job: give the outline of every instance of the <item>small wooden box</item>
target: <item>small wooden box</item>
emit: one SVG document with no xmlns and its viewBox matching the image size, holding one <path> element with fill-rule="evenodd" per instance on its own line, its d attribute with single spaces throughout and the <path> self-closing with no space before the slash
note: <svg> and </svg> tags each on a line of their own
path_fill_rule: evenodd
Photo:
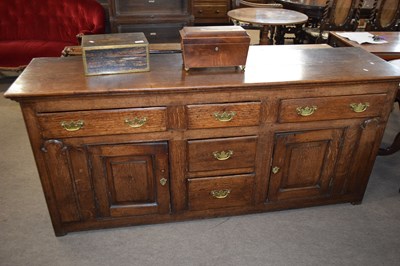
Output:
<svg viewBox="0 0 400 266">
<path fill-rule="evenodd" d="M 83 59 L 86 76 L 87 75 L 114 74 L 119 73 L 142 72 L 150 70 L 149 63 L 149 47 L 148 42 L 144 34 L 140 32 L 136 33 L 124 33 L 110 34 L 88 35 L 82 37 L 82 45 Z"/>
<path fill-rule="evenodd" d="M 250 42 L 250 38 L 246 31 L 241 26 L 206 26 L 204 27 L 184 27 L 180 32 L 184 66 L 187 71 L 191 68 L 208 67 L 217 67 L 238 66 L 243 67 L 245 66 Z"/>
</svg>

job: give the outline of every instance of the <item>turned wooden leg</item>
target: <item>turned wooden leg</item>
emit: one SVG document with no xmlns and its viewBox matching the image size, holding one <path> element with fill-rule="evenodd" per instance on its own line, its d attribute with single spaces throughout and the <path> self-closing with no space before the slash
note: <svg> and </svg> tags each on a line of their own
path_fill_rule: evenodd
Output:
<svg viewBox="0 0 400 266">
<path fill-rule="evenodd" d="M 400 150 L 400 132 L 399 132 L 394 139 L 393 143 L 388 147 L 384 148 L 380 148 L 377 154 L 382 156 L 394 154 L 396 152 Z M 400 107 L 400 90 L 399 90 L 396 97 L 395 102 L 397 102 L 399 105 L 399 109 Z"/>
<path fill-rule="evenodd" d="M 396 152 L 400 150 L 400 133 L 398 133 L 395 138 L 392 144 L 388 147 L 384 148 L 380 148 L 378 154 L 379 155 L 383 156 L 388 155 L 394 154 Z"/>
<path fill-rule="evenodd" d="M 267 45 L 271 44 L 269 39 L 268 37 L 270 29 L 271 28 L 267 25 L 264 25 L 261 32 L 260 44 L 263 45 Z"/>
<path fill-rule="evenodd" d="M 275 39 L 275 44 L 284 44 L 285 28 L 284 26 L 277 26 L 276 30 Z"/>
<path fill-rule="evenodd" d="M 299 24 L 295 26 L 295 35 L 294 44 L 303 44 L 304 42 L 305 37 L 304 34 L 305 34 L 301 24 L 300 26 Z"/>
</svg>

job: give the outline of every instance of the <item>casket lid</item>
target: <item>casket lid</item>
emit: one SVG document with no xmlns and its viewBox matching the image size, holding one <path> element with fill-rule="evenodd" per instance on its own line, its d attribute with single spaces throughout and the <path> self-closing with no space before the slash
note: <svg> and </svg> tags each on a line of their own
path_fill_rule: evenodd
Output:
<svg viewBox="0 0 400 266">
<path fill-rule="evenodd" d="M 181 38 L 183 43 L 201 43 L 203 39 L 205 43 L 213 40 L 216 42 L 220 41 L 227 42 L 247 42 L 250 40 L 249 36 L 246 31 L 242 27 L 238 26 L 188 26 L 183 28 L 180 32 Z"/>
</svg>

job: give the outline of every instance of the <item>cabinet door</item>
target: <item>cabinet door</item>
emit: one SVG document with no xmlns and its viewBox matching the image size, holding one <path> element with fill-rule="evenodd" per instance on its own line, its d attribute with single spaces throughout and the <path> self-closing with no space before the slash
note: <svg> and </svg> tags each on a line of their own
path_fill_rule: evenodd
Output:
<svg viewBox="0 0 400 266">
<path fill-rule="evenodd" d="M 170 209 L 169 178 L 168 175 L 168 156 L 166 143 L 144 143 L 140 144 L 102 145 L 88 146 L 89 157 L 89 161 L 91 165 L 91 173 L 97 204 L 98 217 L 119 217 L 150 214 L 161 213 L 168 213 Z"/>
<path fill-rule="evenodd" d="M 321 130 L 298 132 L 275 134 L 275 144 L 271 170 L 271 178 L 268 197 L 269 201 L 275 201 L 305 198 L 328 197 L 333 180 L 335 167 L 343 135 L 343 129 L 327 129 Z"/>
</svg>

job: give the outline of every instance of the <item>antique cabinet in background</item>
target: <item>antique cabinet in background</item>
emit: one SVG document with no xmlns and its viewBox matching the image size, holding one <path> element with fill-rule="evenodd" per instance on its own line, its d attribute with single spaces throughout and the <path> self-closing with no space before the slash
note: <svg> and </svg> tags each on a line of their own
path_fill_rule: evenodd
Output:
<svg viewBox="0 0 400 266">
<path fill-rule="evenodd" d="M 180 41 L 179 30 L 183 28 L 184 26 L 192 24 L 193 20 L 191 13 L 191 5 L 190 0 L 109 0 L 110 15 L 111 31 L 115 33 L 132 32 L 143 32 L 150 43 L 159 43 L 178 42 Z"/>
<path fill-rule="evenodd" d="M 192 11 L 194 18 L 194 22 L 196 25 L 205 24 L 229 24 L 230 22 L 227 13 L 231 8 L 231 0 L 192 0 Z"/>
<path fill-rule="evenodd" d="M 105 25 L 105 33 L 109 33 L 111 32 L 110 23 L 110 15 L 109 0 L 97 0 L 102 6 L 104 10 L 106 18 Z"/>
</svg>

